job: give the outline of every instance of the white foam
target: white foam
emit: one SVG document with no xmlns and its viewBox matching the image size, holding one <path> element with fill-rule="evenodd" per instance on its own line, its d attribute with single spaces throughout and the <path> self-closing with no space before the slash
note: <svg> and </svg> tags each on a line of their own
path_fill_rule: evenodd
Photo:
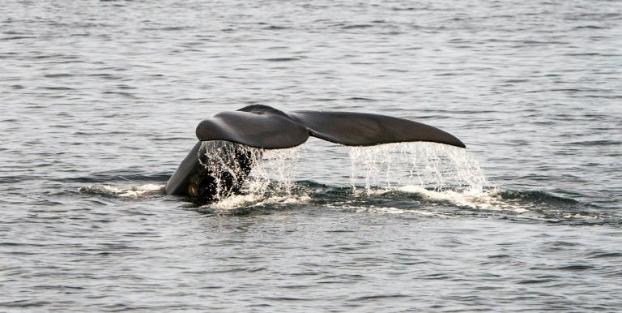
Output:
<svg viewBox="0 0 622 313">
<path fill-rule="evenodd" d="M 507 202 L 501 198 L 497 189 L 483 190 L 481 191 L 467 190 L 459 192 L 450 190 L 438 191 L 425 189 L 420 186 L 404 186 L 396 189 L 402 192 L 410 193 L 414 193 L 423 197 L 430 202 L 443 203 L 451 204 L 459 207 L 482 210 L 499 211 L 511 211 L 515 213 L 524 213 L 530 211 L 528 207 L 514 203 Z"/>
<path fill-rule="evenodd" d="M 308 195 L 281 195 L 269 196 L 254 194 L 246 194 L 242 195 L 233 195 L 220 201 L 202 206 L 203 208 L 207 208 L 219 210 L 222 213 L 239 208 L 257 207 L 265 205 L 291 205 L 308 203 L 311 199 Z"/>
<path fill-rule="evenodd" d="M 79 191 L 85 193 L 89 193 L 106 195 L 118 197 L 123 198 L 139 198 L 148 196 L 152 195 L 161 194 L 164 192 L 165 185 L 149 184 L 129 186 L 125 185 L 126 186 L 101 185 L 95 184 L 97 185 L 92 185 L 80 187 Z"/>
<path fill-rule="evenodd" d="M 132 186 L 124 190 L 120 190 L 122 191 L 118 196 L 125 197 L 137 198 L 150 195 L 160 194 L 164 191 L 165 185 L 147 184 L 143 185 L 137 186 Z"/>
</svg>

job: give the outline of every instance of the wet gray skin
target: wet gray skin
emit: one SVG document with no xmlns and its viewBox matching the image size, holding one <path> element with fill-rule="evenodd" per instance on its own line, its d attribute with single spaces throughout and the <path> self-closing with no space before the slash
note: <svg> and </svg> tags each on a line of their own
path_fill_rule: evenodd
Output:
<svg viewBox="0 0 622 313">
<path fill-rule="evenodd" d="M 291 115 L 266 105 L 251 105 L 232 112 L 223 112 L 201 122 L 195 131 L 200 141 L 192 149 L 168 181 L 165 187 L 167 194 L 186 196 L 198 203 L 208 203 L 222 199 L 240 190 L 253 165 L 252 152 L 249 148 L 268 149 L 280 149 L 289 148 L 305 143 L 310 136 L 349 146 L 369 146 L 390 143 L 419 141 L 440 143 L 465 148 L 464 144 L 456 137 L 435 127 L 413 121 L 376 114 L 344 112 L 295 111 Z"/>
</svg>

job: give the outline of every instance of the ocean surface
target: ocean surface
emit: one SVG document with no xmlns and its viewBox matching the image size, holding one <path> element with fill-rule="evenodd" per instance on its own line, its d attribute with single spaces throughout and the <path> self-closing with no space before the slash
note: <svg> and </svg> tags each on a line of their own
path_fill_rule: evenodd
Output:
<svg viewBox="0 0 622 313">
<path fill-rule="evenodd" d="M 59 1 L 2 1 L 0 8 L 0 225 L 0 312 L 475 312 L 620 312 L 622 301 L 622 1 L 577 0 L 495 1 L 197 1 Z M 434 125 L 459 137 L 467 146 L 467 150 L 430 143 L 395 144 L 352 149 L 313 138 L 299 148 L 266 152 L 241 194 L 215 204 L 199 206 L 180 197 L 164 195 L 163 185 L 196 141 L 195 127 L 203 118 L 252 104 L 270 105 L 285 111 L 305 109 L 382 113 Z"/>
</svg>

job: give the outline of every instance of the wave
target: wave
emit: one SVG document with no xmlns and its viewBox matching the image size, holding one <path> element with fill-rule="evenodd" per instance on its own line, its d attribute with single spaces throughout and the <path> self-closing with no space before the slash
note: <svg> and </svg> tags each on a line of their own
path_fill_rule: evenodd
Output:
<svg viewBox="0 0 622 313">
<path fill-rule="evenodd" d="M 416 185 L 408 185 L 391 188 L 375 188 L 344 186 L 332 186 L 306 180 L 293 182 L 286 191 L 279 183 L 270 183 L 259 192 L 247 189 L 243 193 L 232 196 L 215 203 L 200 205 L 184 202 L 184 198 L 177 197 L 186 209 L 208 214 L 225 215 L 252 215 L 270 214 L 277 211 L 290 210 L 324 209 L 345 211 L 364 214 L 403 214 L 414 215 L 424 218 L 449 218 L 472 217 L 511 219 L 515 221 L 557 223 L 579 225 L 590 225 L 599 224 L 622 225 L 622 217 L 609 210 L 602 209 L 596 205 L 538 190 L 503 190 L 497 187 L 480 190 L 467 189 L 457 190 L 437 190 Z M 149 198 L 168 197 L 165 193 L 163 184 L 90 184 L 78 188 L 81 194 L 100 196 L 128 201 L 138 201 Z"/>
<path fill-rule="evenodd" d="M 425 144 L 411 145 L 398 144 L 350 149 L 350 184 L 346 186 L 324 185 L 311 180 L 298 180 L 293 170 L 301 158 L 301 148 L 296 148 L 264 152 L 254 168 L 241 193 L 214 203 L 201 206 L 187 206 L 191 209 L 210 214 L 236 215 L 245 214 L 264 214 L 280 210 L 313 209 L 333 209 L 364 213 L 391 214 L 414 214 L 424 217 L 493 217 L 525 221 L 540 221 L 556 223 L 590 224 L 599 223 L 622 224 L 620 216 L 614 212 L 593 204 L 581 202 L 573 198 L 540 190 L 512 190 L 496 186 L 488 181 L 481 170 L 477 161 L 464 150 L 435 144 Z M 168 178 L 168 173 L 144 174 L 137 171 L 95 173 L 91 176 L 68 179 L 73 182 L 90 183 L 80 188 L 80 193 L 123 199 L 140 199 L 165 195 L 163 182 Z"/>
<path fill-rule="evenodd" d="M 98 195 L 123 199 L 128 198 L 138 199 L 156 195 L 165 195 L 164 185 L 154 184 L 134 185 L 118 186 L 106 184 L 94 184 L 80 187 L 79 192 L 83 194 L 94 195 Z"/>
</svg>

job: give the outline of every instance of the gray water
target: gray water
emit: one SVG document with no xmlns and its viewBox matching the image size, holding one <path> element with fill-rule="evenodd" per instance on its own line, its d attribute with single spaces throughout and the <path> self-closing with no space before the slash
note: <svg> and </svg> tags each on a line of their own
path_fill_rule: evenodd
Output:
<svg viewBox="0 0 622 313">
<path fill-rule="evenodd" d="M 132 311 L 315 312 L 498 311 L 617 312 L 622 306 L 622 136 L 622 1 L 374 1 L 6 1 L 0 1 L 0 128 L 3 135 L 0 150 L 0 312 L 45 311 Z M 416 143 L 362 151 L 315 140 L 275 161 L 271 170 L 254 173 L 262 187 L 215 205 L 201 206 L 162 193 L 162 186 L 195 142 L 194 128 L 202 118 L 251 104 L 267 104 L 283 110 L 305 109 L 374 112 L 421 121 L 453 133 L 469 146 L 466 152 Z M 423 177 L 412 170 L 426 164 Z"/>
</svg>

